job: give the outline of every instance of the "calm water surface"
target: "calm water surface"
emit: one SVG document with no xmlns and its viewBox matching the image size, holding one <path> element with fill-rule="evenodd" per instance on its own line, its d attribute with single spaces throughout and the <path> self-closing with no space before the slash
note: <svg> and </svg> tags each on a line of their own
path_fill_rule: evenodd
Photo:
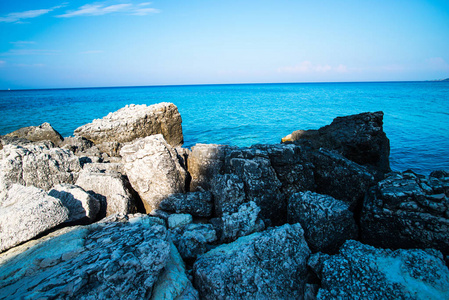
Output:
<svg viewBox="0 0 449 300">
<path fill-rule="evenodd" d="M 328 124 L 336 117 L 370 111 L 384 111 L 384 129 L 390 139 L 391 149 L 390 159 L 393 170 L 413 169 L 419 173 L 427 174 L 433 170 L 449 168 L 449 82 L 388 82 L 386 83 L 327 83 L 220 85 L 74 89 L 11 91 L 0 91 L 0 135 L 13 131 L 19 128 L 48 122 L 64 136 L 71 136 L 76 128 L 119 109 L 127 104 L 153 104 L 165 101 L 172 102 L 177 105 L 183 119 L 185 146 L 190 147 L 197 143 L 212 143 L 248 146 L 258 143 L 279 143 L 282 137 L 297 129 L 315 129 Z"/>
</svg>

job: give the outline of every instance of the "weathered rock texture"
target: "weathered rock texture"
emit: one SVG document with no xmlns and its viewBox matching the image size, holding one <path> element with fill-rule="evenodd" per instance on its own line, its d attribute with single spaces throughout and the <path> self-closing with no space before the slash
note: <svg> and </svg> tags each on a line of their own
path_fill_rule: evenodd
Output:
<svg viewBox="0 0 449 300">
<path fill-rule="evenodd" d="M 200 256 L 194 265 L 194 282 L 200 294 L 201 299 L 302 299 L 304 294 L 304 287 L 306 282 L 307 270 L 306 262 L 310 253 L 303 236 L 303 230 L 299 224 L 291 225 L 287 224 L 280 227 L 270 229 L 241 238 L 231 244 L 224 244 Z"/>
<path fill-rule="evenodd" d="M 213 210 L 213 205 L 212 196 L 210 192 L 204 191 L 206 192 L 194 192 L 174 194 L 162 200 L 159 206 L 160 209 L 171 212 L 180 213 L 187 213 L 193 216 L 204 217 L 211 217 Z"/>
<path fill-rule="evenodd" d="M 334 252 L 347 240 L 357 238 L 358 231 L 353 214 L 349 209 L 349 205 L 342 201 L 337 200 L 330 196 L 309 192 L 292 194 L 288 202 L 288 220 L 290 224 L 300 223 L 304 231 L 306 240 L 311 250 L 315 252 L 319 251 L 324 252 Z"/>
<path fill-rule="evenodd" d="M 143 202 L 147 213 L 158 208 L 162 200 L 173 194 L 185 192 L 186 178 L 187 174 L 180 163 L 176 151 L 164 139 L 161 134 L 145 137 L 123 147 L 120 153 L 123 159 L 125 170 L 132 186 L 138 193 Z"/>
<path fill-rule="evenodd" d="M 82 188 L 100 201 L 101 207 L 99 215 L 100 218 L 115 214 L 131 214 L 137 212 L 137 207 L 136 200 L 133 196 L 130 190 L 131 187 L 126 177 L 120 173 L 110 170 L 106 170 L 92 167 L 83 169 L 80 173 L 76 184 Z"/>
<path fill-rule="evenodd" d="M 449 299 L 449 269 L 445 266 L 441 253 L 435 250 L 421 250 L 415 249 L 394 251 L 374 248 L 355 241 L 347 241 L 340 250 L 338 255 L 324 257 L 324 259 L 311 259 L 319 263 L 312 266 L 321 278 L 321 288 L 318 293 L 318 299 Z"/>
<path fill-rule="evenodd" d="M 96 217 L 100 210 L 100 201 L 96 198 L 92 196 L 84 190 L 78 186 L 69 184 L 61 184 L 54 187 L 48 194 L 53 197 L 59 199 L 62 203 L 69 211 L 69 217 L 67 222 L 91 222 L 95 221 Z"/>
<path fill-rule="evenodd" d="M 335 118 L 332 123 L 317 130 L 299 130 L 284 138 L 283 141 L 296 141 L 301 143 L 305 143 L 316 149 L 323 148 L 336 151 L 352 161 L 362 165 L 369 165 L 374 167 L 382 172 L 390 172 L 389 159 L 389 151 L 390 153 L 389 141 L 383 130 L 383 111 L 371 113 L 364 113 L 348 116 Z"/>
<path fill-rule="evenodd" d="M 175 257 L 180 255 L 173 252 L 177 249 L 170 246 L 166 229 L 145 216 L 131 219 L 127 222 L 113 222 L 99 223 L 84 227 L 73 228 L 16 249 L 0 258 L 0 295 L 7 295 L 12 299 L 32 298 L 105 299 L 147 299 L 165 294 L 171 300 L 184 293 L 195 293 L 186 277 L 182 262 Z M 158 284 L 160 276 L 166 282 Z"/>
<path fill-rule="evenodd" d="M 362 241 L 371 245 L 389 248 L 434 248 L 442 251 L 445 255 L 449 255 L 449 174 L 444 172 L 436 172 L 427 177 L 418 175 L 408 171 L 401 174 L 393 173 L 370 190 L 369 194 L 364 203 L 361 225 L 362 231 Z"/>
<path fill-rule="evenodd" d="M 52 142 L 56 145 L 59 145 L 63 141 L 63 137 L 48 123 L 44 123 L 38 126 L 32 126 L 21 128 L 17 130 L 6 135 L 6 137 L 12 137 L 23 138 L 33 142 L 43 141 L 47 140 Z"/>
<path fill-rule="evenodd" d="M 195 224 L 191 223 L 183 227 L 179 227 L 175 229 L 171 230 L 172 238 L 179 251 L 179 252 L 183 259 L 196 259 L 200 255 L 204 254 L 208 249 L 208 245 L 216 241 L 217 239 L 216 232 L 211 224 Z"/>
<path fill-rule="evenodd" d="M 31 144 L 22 146 L 6 145 L 0 152 L 0 188 L 4 189 L 15 183 L 28 186 L 31 185 L 41 188 L 45 190 L 49 190 L 54 186 L 61 183 L 69 183 L 73 184 L 76 180 L 77 174 L 81 169 L 79 159 L 72 152 L 58 148 L 53 148 L 44 144 Z"/>
<path fill-rule="evenodd" d="M 173 103 L 163 103 L 155 104 L 150 106 L 142 105 L 129 105 L 113 113 L 110 113 L 102 119 L 97 119 L 90 123 L 77 128 L 74 132 L 75 136 L 81 136 L 95 143 L 100 150 L 111 155 L 117 155 L 120 150 L 120 144 L 130 142 L 136 139 L 156 134 L 162 134 L 168 143 L 175 147 L 183 144 L 182 120 L 177 108 Z"/>
<path fill-rule="evenodd" d="M 35 187 L 26 187 L 15 183 L 7 192 L 3 199 L 0 199 L 0 252 L 27 241 L 44 232 L 68 220 L 69 218 L 69 210 L 57 199 L 50 196 L 44 191 Z"/>
</svg>

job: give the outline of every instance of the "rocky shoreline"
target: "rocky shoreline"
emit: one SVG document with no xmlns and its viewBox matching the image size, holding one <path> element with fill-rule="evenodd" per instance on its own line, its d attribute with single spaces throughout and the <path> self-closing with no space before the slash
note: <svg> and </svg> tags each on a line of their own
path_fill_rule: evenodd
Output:
<svg viewBox="0 0 449 300">
<path fill-rule="evenodd" d="M 72 299 L 443 299 L 449 299 L 449 172 L 441 170 L 424 177 L 411 171 L 391 172 L 389 165 L 389 141 L 383 130 L 383 112 L 376 112 L 336 118 L 331 124 L 317 130 L 299 130 L 282 139 L 282 143 L 240 148 L 226 145 L 198 144 L 189 149 L 183 148 L 182 119 L 175 105 L 168 103 L 152 105 L 130 105 L 75 130 L 73 137 L 64 138 L 47 123 L 34 127 L 23 128 L 0 138 L 0 299 Z"/>
</svg>

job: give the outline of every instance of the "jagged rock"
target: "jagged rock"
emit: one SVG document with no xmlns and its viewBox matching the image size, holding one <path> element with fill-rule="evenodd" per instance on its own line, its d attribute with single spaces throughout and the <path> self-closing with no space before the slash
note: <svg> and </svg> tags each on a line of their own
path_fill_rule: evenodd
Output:
<svg viewBox="0 0 449 300">
<path fill-rule="evenodd" d="M 323 148 L 336 151 L 345 157 L 359 164 L 372 166 L 384 173 L 390 172 L 389 159 L 389 154 L 390 150 L 389 141 L 383 130 L 383 112 L 379 111 L 372 113 L 364 113 L 348 116 L 335 118 L 332 123 L 317 130 L 299 130 L 294 132 L 289 136 L 284 138 L 283 141 L 294 141 L 309 145 L 316 149 Z"/>
<path fill-rule="evenodd" d="M 256 233 L 243 237 L 232 243 L 221 245 L 200 256 L 194 265 L 194 282 L 200 294 L 201 299 L 302 299 L 304 295 L 304 288 L 306 283 L 307 271 L 306 263 L 310 252 L 303 236 L 303 230 L 299 224 L 291 225 L 287 224 L 280 227 L 271 228 L 263 232 Z"/>
<path fill-rule="evenodd" d="M 105 152 L 112 156 L 116 156 L 120 151 L 121 144 L 129 142 L 155 134 L 162 134 L 167 142 L 174 147 L 179 146 L 183 144 L 182 123 L 181 117 L 176 106 L 171 103 L 164 102 L 150 106 L 142 105 L 128 105 L 113 113 L 110 113 L 102 119 L 97 119 L 90 123 L 77 128 L 74 132 L 75 136 L 80 136 L 92 141 L 96 144 L 100 151 Z"/>
<path fill-rule="evenodd" d="M 45 190 L 49 190 L 54 186 L 61 183 L 68 183 L 72 184 L 76 181 L 77 175 L 81 168 L 78 158 L 72 152 L 58 148 L 51 148 L 50 146 L 42 144 L 30 144 L 21 146 L 11 145 L 6 145 L 0 152 L 0 190 L 8 188 L 11 184 L 16 183 L 27 186 L 32 185 Z"/>
<path fill-rule="evenodd" d="M 43 141 L 47 140 L 52 142 L 56 145 L 59 145 L 63 141 L 63 137 L 48 123 L 44 123 L 38 126 L 32 126 L 21 128 L 17 130 L 6 135 L 6 137 L 12 137 L 23 138 L 33 142 Z"/>
<path fill-rule="evenodd" d="M 130 190 L 131 187 L 126 177 L 119 173 L 111 170 L 97 169 L 92 167 L 84 169 L 80 172 L 79 177 L 75 183 L 100 201 L 101 205 L 101 209 L 99 215 L 99 219 L 113 214 L 128 214 L 137 212 L 137 203 Z"/>
<path fill-rule="evenodd" d="M 191 148 L 191 151 L 188 157 L 188 171 L 191 176 L 190 189 L 192 192 L 200 190 L 210 190 L 210 184 L 214 177 L 219 173 L 223 166 L 225 155 L 232 147 L 222 145 L 210 144 L 197 144 Z"/>
<path fill-rule="evenodd" d="M 432 176 L 424 177 L 411 172 L 392 173 L 385 179 L 372 188 L 364 202 L 361 223 L 362 241 L 371 245 L 388 248 L 434 248 L 442 251 L 445 255 L 449 255 L 449 176 L 444 176 L 445 173 L 434 173 L 434 175 L 444 175 L 436 177 Z"/>
<path fill-rule="evenodd" d="M 213 207 L 212 196 L 210 192 L 204 191 L 206 192 L 198 192 L 180 193 L 171 195 L 166 198 L 160 203 L 159 208 L 170 212 L 181 213 L 187 213 L 193 216 L 205 217 L 209 217 L 212 215 Z"/>
<path fill-rule="evenodd" d="M 172 194 L 181 193 L 185 192 L 186 172 L 179 162 L 176 151 L 165 141 L 162 135 L 158 134 L 147 137 L 136 141 L 123 147 L 120 153 L 123 158 L 125 171 L 133 188 L 137 191 L 144 204 L 147 214 L 154 209 L 158 209 L 161 201 Z"/>
<path fill-rule="evenodd" d="M 12 145 L 20 146 L 25 145 L 32 143 L 32 142 L 28 140 L 23 138 L 13 137 L 4 136 L 0 135 L 0 150 L 2 150 L 4 146 L 9 144 Z"/>
<path fill-rule="evenodd" d="M 227 213 L 223 214 L 222 218 L 217 218 L 211 219 L 211 223 L 212 223 L 217 233 L 218 239 L 222 242 L 229 242 L 233 241 L 242 236 L 245 236 L 258 231 L 262 231 L 265 227 L 263 220 L 259 218 L 259 214 L 261 210 L 256 204 L 255 202 L 251 201 L 251 202 L 242 204 L 239 208 L 237 212 L 231 214 Z"/>
<path fill-rule="evenodd" d="M 171 229 L 184 226 L 192 222 L 193 218 L 192 219 L 192 215 L 188 214 L 173 214 L 169 216 L 167 221 L 168 223 L 168 227 Z"/>
<path fill-rule="evenodd" d="M 234 174 L 226 174 L 222 175 L 216 175 L 210 184 L 214 200 L 215 214 L 217 217 L 221 217 L 225 213 L 232 213 L 237 212 L 239 207 L 246 202 L 246 197 L 243 180 L 238 176 Z"/>
<path fill-rule="evenodd" d="M 61 149 L 66 149 L 72 151 L 76 155 L 80 157 L 81 162 L 90 163 L 94 162 L 97 163 L 103 160 L 102 154 L 99 149 L 95 146 L 93 142 L 83 137 L 68 137 L 64 138 L 64 140 L 60 145 Z"/>
<path fill-rule="evenodd" d="M 315 167 L 314 172 L 316 191 L 321 194 L 329 195 L 337 199 L 345 202 L 349 205 L 351 210 L 354 210 L 363 200 L 367 191 L 376 184 L 376 179 L 372 173 L 365 167 L 353 162 L 334 152 L 323 149 L 311 152 L 312 160 Z"/>
<path fill-rule="evenodd" d="M 94 197 L 89 194 L 84 190 L 78 186 L 69 184 L 61 184 L 54 187 L 48 194 L 53 197 L 59 199 L 62 203 L 69 211 L 69 217 L 66 222 L 84 221 L 91 222 L 95 221 L 95 219 L 100 210 L 100 201 Z"/>
<path fill-rule="evenodd" d="M 0 295 L 6 295 L 10 298 L 19 299 L 37 298 L 100 299 L 147 299 L 161 295 L 181 295 L 192 291 L 191 285 L 185 277 L 182 263 L 172 251 L 166 229 L 162 226 L 153 224 L 148 216 L 140 216 L 127 221 L 98 223 L 82 227 L 74 227 L 55 233 L 51 236 L 13 249 L 0 258 Z M 161 280 L 168 280 L 165 282 L 157 282 Z"/>
<path fill-rule="evenodd" d="M 292 224 L 300 223 L 305 233 L 305 237 L 310 249 L 314 252 L 320 251 L 323 252 L 334 252 L 347 240 L 357 238 L 358 230 L 353 215 L 348 206 L 344 201 L 337 200 L 330 196 L 309 192 L 292 194 L 288 202 L 288 222 Z"/>
<path fill-rule="evenodd" d="M 430 249 L 425 251 L 417 249 L 405 250 L 401 249 L 396 251 L 379 249 L 353 241 L 347 241 L 342 247 L 338 254 L 323 260 L 320 268 L 322 276 L 321 287 L 318 293 L 318 299 L 449 299 L 449 269 L 445 266 L 442 256 L 438 251 Z"/>
<path fill-rule="evenodd" d="M 57 226 L 68 220 L 69 216 L 69 210 L 57 199 L 48 195 L 45 191 L 31 186 L 27 187 L 17 184 L 13 184 L 0 201 L 0 252 L 15 246 L 21 243 L 29 240 L 44 232 Z"/>
<path fill-rule="evenodd" d="M 113 172 L 120 173 L 124 175 L 126 174 L 125 170 L 124 169 L 124 165 L 121 163 L 102 163 L 96 162 L 98 163 L 88 163 L 83 166 L 83 170 L 86 170 L 96 172 L 99 170 L 102 172 Z"/>
<path fill-rule="evenodd" d="M 173 236 L 173 240 L 179 251 L 179 252 L 183 259 L 196 259 L 200 255 L 204 254 L 208 250 L 207 245 L 212 243 L 217 240 L 216 232 L 211 224 L 197 224 L 191 223 L 183 227 L 179 227 L 172 231 Z"/>
</svg>

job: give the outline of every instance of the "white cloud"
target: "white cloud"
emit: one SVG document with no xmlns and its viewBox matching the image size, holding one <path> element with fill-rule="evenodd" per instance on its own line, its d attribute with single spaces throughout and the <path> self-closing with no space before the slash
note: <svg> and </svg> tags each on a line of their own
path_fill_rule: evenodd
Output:
<svg viewBox="0 0 449 300">
<path fill-rule="evenodd" d="M 32 44 L 36 44 L 36 42 L 32 41 L 13 41 L 15 42 L 10 42 L 11 44 L 18 45 L 23 45 Z"/>
<path fill-rule="evenodd" d="M 22 12 L 18 12 L 10 13 L 3 17 L 0 17 L 0 22 L 12 23 L 14 22 L 18 23 L 22 23 L 21 20 L 39 17 L 39 16 L 44 15 L 54 10 L 65 6 L 67 4 L 65 3 L 61 4 L 61 5 L 46 9 L 30 10 Z"/>
<path fill-rule="evenodd" d="M 36 68 L 45 67 L 45 64 L 37 63 L 35 64 L 16 64 L 16 66 L 21 67 L 28 68 L 32 67 L 30 68 Z"/>
<path fill-rule="evenodd" d="M 97 54 L 105 52 L 101 50 L 90 50 L 86 51 L 80 52 L 80 54 Z"/>
<path fill-rule="evenodd" d="M 129 3 L 125 4 L 110 5 L 95 3 L 97 4 L 87 4 L 80 7 L 76 10 L 67 12 L 64 14 L 56 16 L 62 18 L 67 18 L 79 16 L 97 16 L 109 14 L 114 13 L 125 13 L 133 15 L 137 15 L 142 16 L 155 13 L 159 13 L 160 10 L 153 8 L 142 8 L 143 6 L 147 6 L 151 4 L 151 2 L 146 2 L 135 5 Z"/>
<path fill-rule="evenodd" d="M 331 72 L 344 73 L 348 71 L 348 70 L 347 66 L 341 64 L 335 67 L 332 66 L 327 64 L 315 64 L 309 61 L 304 61 L 299 64 L 293 66 L 289 66 L 283 67 L 278 68 L 278 72 L 281 73 L 324 73 Z"/>
<path fill-rule="evenodd" d="M 12 49 L 7 52 L 1 53 L 0 54 L 1 55 L 5 56 L 5 55 L 9 56 L 20 55 L 53 55 L 58 54 L 61 52 L 58 50 L 36 49 Z"/>
<path fill-rule="evenodd" d="M 6 65 L 6 61 L 0 60 L 0 66 L 4 65 L 5 63 Z"/>
</svg>

